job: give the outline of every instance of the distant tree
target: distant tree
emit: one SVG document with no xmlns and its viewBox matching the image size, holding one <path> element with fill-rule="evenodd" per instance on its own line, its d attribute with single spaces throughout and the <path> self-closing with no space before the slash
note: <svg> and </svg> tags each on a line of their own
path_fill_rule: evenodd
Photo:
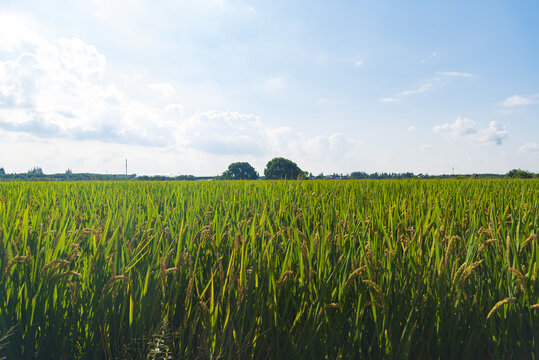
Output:
<svg viewBox="0 0 539 360">
<path fill-rule="evenodd" d="M 303 179 L 306 177 L 306 173 L 301 170 L 296 164 L 290 160 L 280 157 L 270 160 L 267 164 L 264 173 L 266 179 Z"/>
<path fill-rule="evenodd" d="M 356 171 L 357 172 L 352 172 L 350 176 L 354 179 L 365 179 L 369 178 L 369 176 L 366 172 Z"/>
<path fill-rule="evenodd" d="M 400 173 L 384 173 L 386 172 L 381 173 L 375 172 L 377 173 L 368 174 L 365 172 L 357 171 L 350 174 L 349 178 L 356 179 L 403 179 L 419 177 L 423 177 L 422 173 L 417 176 L 410 172 Z M 341 174 L 341 178 L 346 178 L 346 177 Z"/>
<path fill-rule="evenodd" d="M 192 175 L 179 175 L 174 178 L 175 180 L 190 181 L 196 180 L 196 177 Z"/>
<path fill-rule="evenodd" d="M 72 175 L 72 170 L 69 168 L 65 171 L 65 175 Z"/>
<path fill-rule="evenodd" d="M 506 174 L 507 177 L 514 178 L 530 178 L 534 177 L 534 174 L 530 172 L 524 170 L 518 169 L 513 169 Z"/>
<path fill-rule="evenodd" d="M 5 175 L 5 171 L 3 167 L 0 167 L 0 175 Z"/>
<path fill-rule="evenodd" d="M 43 172 L 41 168 L 39 167 L 35 167 L 27 172 L 29 173 L 27 174 L 36 175 L 43 175 Z"/>
<path fill-rule="evenodd" d="M 225 180 L 256 180 L 259 176 L 255 169 L 247 162 L 236 162 L 231 164 L 230 164 L 227 170 L 223 172 L 223 174 L 218 178 Z"/>
</svg>

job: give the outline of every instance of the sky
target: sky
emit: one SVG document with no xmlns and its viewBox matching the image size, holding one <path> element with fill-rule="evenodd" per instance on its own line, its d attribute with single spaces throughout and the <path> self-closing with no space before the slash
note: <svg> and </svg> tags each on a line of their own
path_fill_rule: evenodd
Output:
<svg viewBox="0 0 539 360">
<path fill-rule="evenodd" d="M 46 173 L 76 172 L 123 173 L 128 158 L 128 173 L 209 176 L 222 173 L 231 162 L 248 161 L 261 175 L 267 162 L 276 156 L 288 158 L 313 175 L 354 172 L 409 172 L 428 174 L 505 173 L 515 167 L 539 173 L 539 2 L 533 0 L 511 1 L 412 1 L 226 0 L 47 0 L 0 0 L 0 165 L 7 173 L 24 172 L 38 165 Z"/>
</svg>

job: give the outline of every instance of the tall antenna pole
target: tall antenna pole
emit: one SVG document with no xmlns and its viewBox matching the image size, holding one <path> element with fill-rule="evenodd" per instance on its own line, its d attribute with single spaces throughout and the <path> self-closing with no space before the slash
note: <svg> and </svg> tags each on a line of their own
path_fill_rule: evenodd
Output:
<svg viewBox="0 0 539 360">
<path fill-rule="evenodd" d="M 128 175 L 127 164 L 127 157 L 125 161 L 125 165 L 126 177 Z"/>
</svg>

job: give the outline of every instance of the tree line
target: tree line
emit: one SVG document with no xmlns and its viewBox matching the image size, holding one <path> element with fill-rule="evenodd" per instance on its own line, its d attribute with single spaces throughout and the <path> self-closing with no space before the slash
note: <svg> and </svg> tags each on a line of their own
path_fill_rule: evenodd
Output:
<svg viewBox="0 0 539 360">
<path fill-rule="evenodd" d="M 252 165 L 247 162 L 235 162 L 230 164 L 227 169 L 220 176 L 198 177 L 191 175 L 181 175 L 172 177 L 159 175 L 151 176 L 136 176 L 136 174 L 105 174 L 83 173 L 74 173 L 68 168 L 65 173 L 57 174 L 44 174 L 40 167 L 34 167 L 25 173 L 11 174 L 6 174 L 4 168 L 0 166 L 0 180 L 45 180 L 54 181 L 125 180 L 159 181 L 170 180 L 254 180 L 264 178 L 269 180 L 284 179 L 294 180 L 313 179 L 331 179 L 335 180 L 348 179 L 401 179 L 424 178 L 498 178 L 502 177 L 513 178 L 539 178 L 539 173 L 535 174 L 526 170 L 514 169 L 504 175 L 496 174 L 441 175 L 415 174 L 411 172 L 397 173 L 376 172 L 371 174 L 361 171 L 356 171 L 349 174 L 337 174 L 325 175 L 321 173 L 317 176 L 301 169 L 294 161 L 281 157 L 276 157 L 269 161 L 265 168 L 262 178 Z"/>
</svg>

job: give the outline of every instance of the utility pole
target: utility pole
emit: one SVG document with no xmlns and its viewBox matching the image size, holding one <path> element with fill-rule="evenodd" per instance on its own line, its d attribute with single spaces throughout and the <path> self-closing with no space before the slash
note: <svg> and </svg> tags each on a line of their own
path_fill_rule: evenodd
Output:
<svg viewBox="0 0 539 360">
<path fill-rule="evenodd" d="M 127 159 L 126 157 L 125 164 L 125 173 L 127 177 L 128 174 L 127 163 Z"/>
</svg>

